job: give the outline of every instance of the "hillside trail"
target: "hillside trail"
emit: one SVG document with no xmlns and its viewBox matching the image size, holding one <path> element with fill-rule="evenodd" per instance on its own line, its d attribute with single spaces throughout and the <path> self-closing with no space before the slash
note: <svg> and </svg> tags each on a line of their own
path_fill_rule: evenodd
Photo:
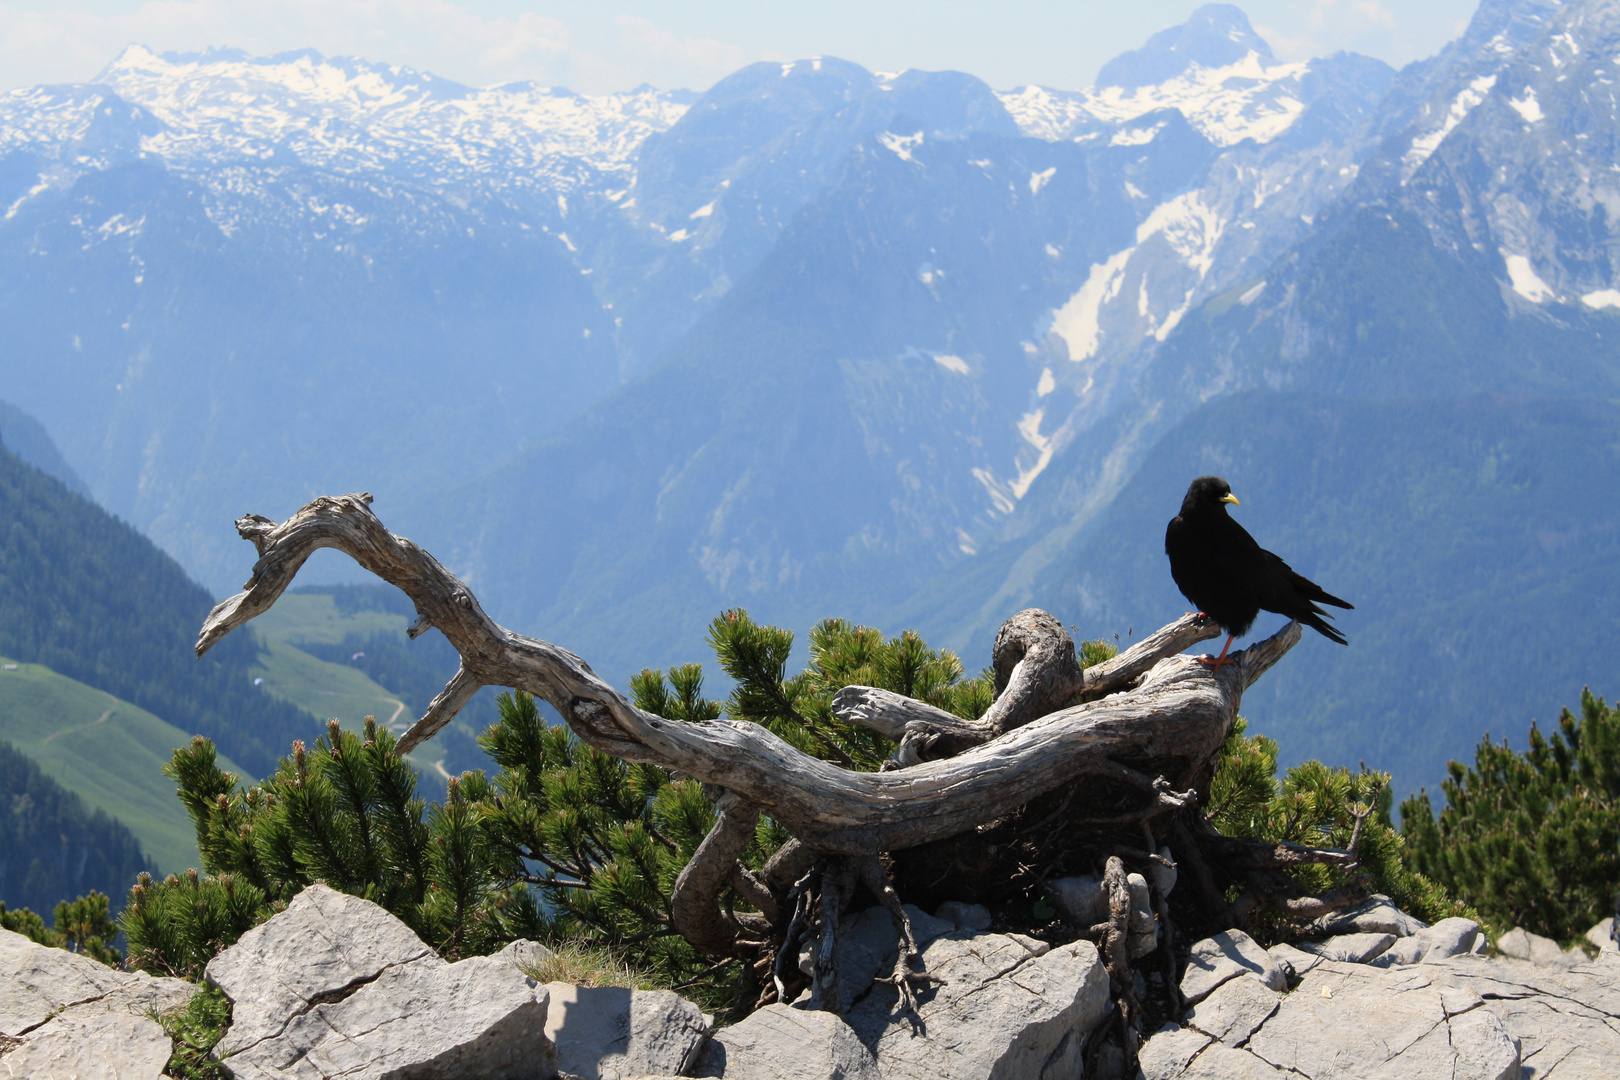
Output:
<svg viewBox="0 0 1620 1080">
<path fill-rule="evenodd" d="M 66 731 L 80 731 L 103 723 L 108 720 L 112 713 L 115 711 L 114 708 L 108 708 L 99 715 L 91 724 L 87 725 L 83 728 L 59 729 L 51 733 L 44 741 L 47 744 Z"/>
</svg>

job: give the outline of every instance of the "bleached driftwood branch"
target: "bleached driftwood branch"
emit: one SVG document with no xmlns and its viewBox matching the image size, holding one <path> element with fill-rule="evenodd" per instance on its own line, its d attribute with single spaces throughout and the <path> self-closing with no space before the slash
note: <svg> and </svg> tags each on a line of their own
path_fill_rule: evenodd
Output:
<svg viewBox="0 0 1620 1080">
<path fill-rule="evenodd" d="M 997 817 L 1109 760 L 1151 762 L 1154 770 L 1180 782 L 1179 772 L 1206 764 L 1226 736 L 1243 692 L 1299 639 L 1296 624 L 1239 654 L 1218 672 L 1185 656 L 1162 658 L 1132 690 L 1051 712 L 952 758 L 882 773 L 851 772 L 805 754 L 756 724 L 723 720 L 694 724 L 668 720 L 637 709 L 578 656 L 553 644 L 514 633 L 491 620 L 465 585 L 418 545 L 389 532 L 369 508 L 369 494 L 317 498 L 280 525 L 260 516 L 245 517 L 236 524 L 260 553 L 245 591 L 221 603 L 208 615 L 196 646 L 199 656 L 229 632 L 270 608 L 314 550 L 335 547 L 411 596 L 423 624 L 439 628 L 462 657 L 461 670 L 399 743 L 407 751 L 444 726 L 479 686 L 497 685 L 523 689 L 551 703 L 582 740 L 623 760 L 656 764 L 721 787 L 780 822 L 805 844 L 821 852 L 858 855 L 901 849 L 948 836 Z"/>
</svg>

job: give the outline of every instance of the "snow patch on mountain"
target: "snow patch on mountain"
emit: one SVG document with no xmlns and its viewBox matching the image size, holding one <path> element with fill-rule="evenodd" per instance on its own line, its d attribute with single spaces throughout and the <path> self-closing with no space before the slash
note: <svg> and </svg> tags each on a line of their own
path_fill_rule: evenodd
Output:
<svg viewBox="0 0 1620 1080">
<path fill-rule="evenodd" d="M 1064 341 L 1070 360 L 1077 361 L 1087 359 L 1096 354 L 1101 341 L 1100 311 L 1104 304 L 1114 299 L 1119 294 L 1127 264 L 1135 250 L 1134 246 L 1116 253 L 1103 263 L 1091 265 L 1086 282 L 1054 313 L 1051 333 Z"/>
<path fill-rule="evenodd" d="M 1414 137 L 1409 149 L 1402 158 L 1402 184 L 1406 183 L 1447 137 L 1477 105 L 1483 102 L 1497 81 L 1497 74 L 1494 73 L 1474 79 L 1454 96 L 1440 124 L 1428 131 Z"/>
<path fill-rule="evenodd" d="M 264 162 L 288 160 L 346 174 L 388 170 L 443 184 L 485 181 L 546 184 L 569 191 L 589 172 L 629 174 L 633 154 L 649 135 L 668 129 L 686 111 L 689 95 L 642 88 L 632 92 L 594 97 L 523 82 L 476 89 L 407 68 L 342 57 L 327 58 L 309 49 L 261 59 L 222 49 L 200 54 L 160 54 L 132 45 L 94 80 L 153 114 L 162 127 L 143 139 L 141 149 L 179 167 L 209 168 L 224 158 Z M 1 139 L 12 140 L 9 124 Z"/>
<path fill-rule="evenodd" d="M 1231 146 L 1248 139 L 1264 144 L 1283 134 L 1305 110 L 1301 83 L 1311 68 L 1311 63 L 1271 64 L 1253 50 L 1238 62 L 1219 67 L 1190 66 L 1185 72 L 1160 84 L 1130 88 L 1112 86 L 1065 92 L 1031 85 L 997 95 L 1026 135 L 1051 141 L 1088 135 L 1099 125 L 1117 129 L 1149 113 L 1166 109 L 1178 109 L 1199 132 L 1219 146 Z M 1119 145 L 1122 138 L 1145 142 L 1153 136 L 1140 129 L 1128 137 L 1123 129 L 1110 140 Z"/>
<path fill-rule="evenodd" d="M 1558 297 L 1555 290 L 1544 281 L 1535 271 L 1528 258 L 1524 255 L 1512 254 L 1505 250 L 1501 252 L 1513 291 L 1530 302 L 1539 304 L 1549 300 L 1557 301 Z"/>
</svg>

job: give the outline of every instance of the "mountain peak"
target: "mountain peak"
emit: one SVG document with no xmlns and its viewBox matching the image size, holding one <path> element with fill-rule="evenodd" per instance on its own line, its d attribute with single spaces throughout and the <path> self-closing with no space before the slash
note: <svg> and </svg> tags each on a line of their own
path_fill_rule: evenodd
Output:
<svg viewBox="0 0 1620 1080">
<path fill-rule="evenodd" d="M 1237 63 L 1253 52 L 1265 66 L 1275 62 L 1269 45 L 1256 33 L 1242 9 L 1230 4 L 1209 4 L 1196 9 L 1185 23 L 1154 34 L 1142 48 L 1124 53 L 1105 64 L 1098 74 L 1097 88 L 1113 86 L 1129 89 L 1160 84 L 1182 74 L 1192 67 L 1218 68 Z"/>
</svg>

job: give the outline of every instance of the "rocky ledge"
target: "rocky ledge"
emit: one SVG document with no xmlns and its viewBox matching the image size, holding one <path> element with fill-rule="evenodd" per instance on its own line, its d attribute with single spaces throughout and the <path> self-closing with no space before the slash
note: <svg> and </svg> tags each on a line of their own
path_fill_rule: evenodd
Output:
<svg viewBox="0 0 1620 1080">
<path fill-rule="evenodd" d="M 316 885 L 210 962 L 206 978 L 232 1001 L 232 1023 L 214 1053 L 233 1076 L 258 1080 L 520 1080 L 709 1077 L 743 1080 L 1065 1080 L 1084 1075 L 1087 1043 L 1111 1015 L 1108 979 L 1095 948 L 1084 941 L 1055 947 L 1022 935 L 990 933 L 984 909 L 953 903 L 932 916 L 911 908 L 925 969 L 944 981 L 922 994 L 918 1015 L 899 1015 L 897 992 L 881 979 L 895 963 L 893 928 L 881 908 L 851 915 L 841 931 L 844 1015 L 774 1004 L 725 1029 L 677 994 L 539 982 L 534 976 L 549 955 L 540 945 L 521 941 L 494 955 L 446 963 L 383 908 Z M 1140 1075 L 1145 1080 L 1280 1078 L 1613 1079 L 1620 1056 L 1620 953 L 1609 921 L 1590 934 L 1598 958 L 1514 930 L 1489 958 L 1478 925 L 1456 918 L 1428 927 L 1376 898 L 1313 928 L 1312 941 L 1266 949 L 1239 931 L 1223 933 L 1194 945 L 1180 988 L 1191 1007 L 1182 1025 L 1166 1025 L 1142 1046 Z M 184 1005 L 199 988 L 183 981 L 112 971 L 93 961 L 0 931 L 0 1076 L 64 1080 L 160 1080 L 171 1046 L 157 1018 Z M 1092 1074 L 1120 1074 L 1120 1058 L 1102 1053 Z"/>
</svg>

